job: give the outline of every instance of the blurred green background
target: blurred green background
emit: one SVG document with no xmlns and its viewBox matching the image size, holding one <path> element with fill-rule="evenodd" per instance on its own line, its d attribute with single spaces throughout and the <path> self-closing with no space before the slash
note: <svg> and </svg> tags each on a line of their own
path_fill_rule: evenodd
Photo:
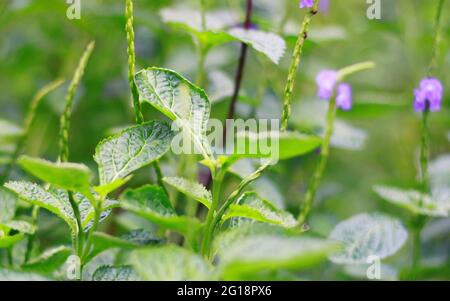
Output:
<svg viewBox="0 0 450 301">
<path fill-rule="evenodd" d="M 366 17 L 367 3 L 362 0 L 331 0 L 329 10 L 318 15 L 313 21 L 296 83 L 291 128 L 311 132 L 320 122 L 325 104 L 315 97 L 315 75 L 323 68 L 340 68 L 353 63 L 369 60 L 376 61 L 377 68 L 350 78 L 354 93 L 354 107 L 352 111 L 338 114 L 340 126 L 330 161 L 311 223 L 316 232 L 326 235 L 337 222 L 361 212 L 380 211 L 405 217 L 400 211 L 377 197 L 371 187 L 376 184 L 390 184 L 406 188 L 417 187 L 417 159 L 420 134 L 420 117 L 412 109 L 413 89 L 426 74 L 432 51 L 434 17 L 437 1 L 409 0 L 382 0 L 382 20 L 370 20 Z M 60 0 L 0 0 L 0 117 L 21 125 L 31 98 L 42 86 L 58 78 L 66 78 L 66 84 L 45 98 L 38 111 L 26 149 L 27 154 L 56 160 L 59 117 L 63 108 L 66 89 L 80 55 L 90 40 L 96 40 L 96 46 L 76 98 L 70 139 L 71 161 L 94 165 L 92 156 L 97 143 L 118 128 L 134 122 L 127 80 L 127 67 L 124 0 L 81 0 L 81 20 L 69 20 L 66 16 L 67 4 Z M 298 9 L 298 1 L 255 0 L 254 23 L 262 29 L 283 34 L 287 42 L 287 52 L 278 66 L 253 51 L 249 52 L 243 83 L 242 94 L 255 101 L 239 104 L 237 117 L 280 118 L 282 96 L 296 34 L 305 11 Z M 135 0 L 135 27 L 138 70 L 150 66 L 160 66 L 176 70 L 190 79 L 195 80 L 197 59 L 194 45 L 189 35 L 173 29 L 163 23 L 159 13 L 161 9 L 180 5 L 196 9 L 200 8 L 199 0 Z M 254 186 L 267 199 L 296 212 L 316 162 L 317 154 L 282 162 Z M 443 265 L 450 264 L 450 221 L 446 219 L 429 223 L 424 234 L 424 261 Z M 431 148 L 432 159 L 450 152 L 450 97 L 446 90 L 443 110 L 430 116 Z M 239 56 L 239 43 L 231 43 L 213 49 L 208 56 L 206 66 L 209 75 L 219 72 L 225 79 L 232 80 Z M 443 17 L 443 39 L 439 50 L 438 67 L 435 74 L 446 87 L 450 87 L 450 77 L 447 71 L 450 66 L 450 16 L 446 8 Z M 209 10 L 227 10 L 235 15 L 237 24 L 244 19 L 244 0 L 209 0 Z M 222 119 L 226 115 L 229 99 L 214 102 L 211 115 Z M 226 81 L 204 86 L 209 95 L 226 88 Z M 171 174 L 175 168 L 176 159 L 170 156 L 163 163 L 164 172 Z M 391 260 L 401 264 L 408 260 L 409 248 L 405 248 Z M 149 106 L 144 106 L 146 119 L 163 118 Z M 49 241 L 61 237 L 49 226 L 40 231 L 48 231 Z M 148 180 L 143 172 L 131 185 L 139 185 Z M 288 20 L 282 30 L 279 22 L 284 19 Z M 18 169 L 13 177 L 22 176 Z M 114 226 L 110 226 L 110 231 L 117 231 Z"/>
</svg>

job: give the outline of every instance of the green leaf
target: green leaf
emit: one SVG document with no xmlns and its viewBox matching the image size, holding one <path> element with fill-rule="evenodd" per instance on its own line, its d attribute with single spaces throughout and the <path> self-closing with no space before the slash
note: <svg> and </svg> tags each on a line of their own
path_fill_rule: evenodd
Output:
<svg viewBox="0 0 450 301">
<path fill-rule="evenodd" d="M 198 183 L 184 178 L 178 177 L 166 177 L 162 180 L 168 184 L 184 194 L 198 201 L 204 205 L 208 208 L 210 208 L 212 201 L 212 197 L 211 192 L 202 185 Z"/>
<path fill-rule="evenodd" d="M 369 256 L 377 256 L 381 259 L 386 258 L 396 253 L 404 244 L 408 237 L 408 233 L 401 223 L 396 219 L 377 213 L 371 214 L 364 213 L 352 217 L 340 223 L 334 228 L 329 237 L 330 239 L 342 242 L 344 246 L 343 250 L 338 253 L 334 254 L 329 258 L 334 262 L 340 264 L 365 264 Z"/>
<path fill-rule="evenodd" d="M 168 246 L 149 248 L 137 250 L 133 251 L 130 256 L 130 263 L 139 274 L 143 280 L 150 281 L 190 281 L 211 280 L 209 267 L 205 261 L 199 256 L 187 250 L 175 245 L 168 245 Z"/>
<path fill-rule="evenodd" d="M 35 232 L 36 228 L 35 226 L 25 221 L 14 220 L 6 223 L 0 224 L 0 229 L 7 230 L 4 232 L 9 232 L 10 230 L 14 230 L 23 233 L 28 234 L 32 234 Z"/>
<path fill-rule="evenodd" d="M 447 217 L 449 208 L 444 203 L 438 202 L 433 199 L 428 195 L 414 190 L 403 190 L 396 188 L 384 186 L 375 186 L 374 191 L 383 199 L 395 205 L 405 209 L 409 211 L 414 214 L 418 214 L 430 216 L 435 217 Z"/>
<path fill-rule="evenodd" d="M 10 221 L 14 217 L 16 209 L 17 201 L 17 196 L 9 191 L 5 189 L 2 187 L 0 187 L 0 224 L 3 223 Z"/>
<path fill-rule="evenodd" d="M 183 149 L 191 146 L 192 141 L 196 151 L 198 151 L 207 159 L 212 156 L 211 148 L 206 136 L 207 128 L 210 112 L 210 102 L 204 91 L 174 71 L 155 67 L 142 70 L 135 75 L 135 81 L 140 94 L 141 100 L 148 102 L 172 120 L 183 132 Z"/>
<path fill-rule="evenodd" d="M 169 149 L 173 134 L 168 123 L 161 121 L 152 121 L 147 123 L 129 128 L 118 134 L 104 140 L 97 146 L 94 158 L 98 165 L 101 185 L 105 185 L 124 178 L 131 173 L 149 164 L 163 156 Z"/>
<path fill-rule="evenodd" d="M 110 183 L 103 185 L 98 186 L 94 186 L 94 191 L 98 193 L 101 196 L 106 196 L 110 193 L 116 190 L 128 182 L 132 177 L 133 176 L 129 176 L 127 177 L 122 179 L 122 178 L 116 180 Z"/>
<path fill-rule="evenodd" d="M 20 233 L 12 235 L 6 235 L 6 236 L 1 233 L 2 232 L 0 229 L 0 249 L 3 248 L 8 248 L 14 245 L 19 242 L 25 237 L 23 233 Z M 0 278 L 1 280 L 1 276 L 0 274 Z M 1 273 L 1 268 L 0 271 Z"/>
<path fill-rule="evenodd" d="M 307 154 L 317 149 L 321 145 L 322 141 L 320 137 L 302 134 L 295 132 L 283 132 L 273 131 L 271 132 L 261 132 L 257 133 L 251 132 L 238 132 L 235 144 L 235 155 L 243 157 L 269 157 L 275 159 L 284 160 Z"/>
<path fill-rule="evenodd" d="M 304 237 L 289 237 L 269 235 L 261 235 L 246 238 L 235 242 L 222 254 L 220 270 L 222 277 L 226 280 L 239 280 L 251 278 L 251 275 L 257 274 L 263 271 L 273 271 L 283 269 L 297 271 L 314 266 L 326 259 L 328 255 L 339 249 L 339 244 L 327 240 Z"/>
<path fill-rule="evenodd" d="M 90 229 L 93 223 L 93 220 L 95 216 L 95 210 L 90 201 L 82 195 L 79 194 L 74 196 L 78 203 L 83 231 L 86 232 Z M 100 216 L 99 222 L 101 222 L 105 219 L 110 215 L 112 209 L 120 206 L 118 201 L 112 200 L 105 200 L 102 204 L 102 212 Z"/>
<path fill-rule="evenodd" d="M 114 248 L 127 249 L 134 249 L 142 246 L 149 245 L 157 244 L 161 243 L 161 239 L 156 237 L 148 231 L 142 230 L 136 230 L 138 231 L 133 231 L 121 237 L 116 237 L 105 233 L 97 232 L 93 232 L 93 248 L 89 254 L 88 259 L 87 257 L 86 262 L 89 262 L 92 258 L 106 250 Z"/>
<path fill-rule="evenodd" d="M 260 52 L 267 56 L 273 63 L 278 64 L 280 60 L 283 56 L 285 52 L 286 48 L 286 44 L 283 38 L 276 34 L 252 29 L 248 30 L 243 28 L 234 28 L 228 31 L 228 33 L 240 41 L 249 45 L 255 50 Z"/>
<path fill-rule="evenodd" d="M 40 273 L 47 274 L 51 273 L 57 269 L 65 263 L 67 259 L 71 254 L 71 249 L 64 246 L 53 248 L 46 251 L 36 258 L 31 259 L 31 260 L 23 265 L 22 268 L 25 271 L 31 271 Z"/>
<path fill-rule="evenodd" d="M 129 266 L 102 266 L 96 270 L 92 278 L 93 281 L 138 281 L 139 277 L 133 268 Z"/>
<path fill-rule="evenodd" d="M 18 194 L 21 199 L 32 204 L 48 210 L 64 220 L 70 227 L 73 233 L 78 233 L 78 227 L 74 213 L 68 199 L 64 198 L 64 192 L 55 190 L 53 191 L 48 191 L 36 184 L 23 181 L 19 182 L 13 181 L 5 184 L 6 187 Z"/>
<path fill-rule="evenodd" d="M 264 222 L 282 226 L 288 228 L 292 228 L 297 226 L 297 221 L 290 213 L 277 208 L 270 202 L 260 197 L 254 192 L 247 192 L 242 195 L 237 202 L 237 205 L 231 205 L 229 209 L 222 219 L 224 220 L 235 217 L 242 217 L 262 222 Z"/>
<path fill-rule="evenodd" d="M 220 254 L 226 253 L 230 246 L 237 242 L 250 237 L 257 236 L 266 235 L 271 236 L 273 235 L 278 236 L 289 235 L 289 230 L 285 228 L 271 224 L 256 222 L 245 220 L 238 220 L 232 227 L 220 233 L 215 237 L 213 246 L 215 251 Z"/>
<path fill-rule="evenodd" d="M 160 186 L 147 185 L 140 188 L 127 190 L 120 196 L 121 204 L 120 202 L 121 207 L 137 214 L 160 226 L 180 233 L 184 235 L 191 235 L 200 229 L 201 224 L 197 219 L 177 215 L 175 211 L 171 206 L 166 194 Z"/>
<path fill-rule="evenodd" d="M 21 156 L 18 161 L 19 165 L 25 170 L 39 179 L 56 187 L 69 190 L 75 192 L 80 192 L 88 196 L 90 195 L 90 187 L 91 171 L 85 165 L 72 163 L 54 163 L 43 159 L 33 158 L 25 156 Z"/>
</svg>

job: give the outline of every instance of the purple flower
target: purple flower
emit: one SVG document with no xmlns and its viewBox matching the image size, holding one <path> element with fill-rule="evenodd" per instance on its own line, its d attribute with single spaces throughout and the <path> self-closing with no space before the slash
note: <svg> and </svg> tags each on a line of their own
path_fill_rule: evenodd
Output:
<svg viewBox="0 0 450 301">
<path fill-rule="evenodd" d="M 328 12 L 330 7 L 330 1 L 328 0 L 321 0 L 319 3 L 319 11 L 324 12 Z"/>
<path fill-rule="evenodd" d="M 314 1 L 315 0 L 301 0 L 299 4 L 299 7 L 302 8 L 309 8 L 313 7 Z"/>
<path fill-rule="evenodd" d="M 441 105 L 443 96 L 443 87 L 441 83 L 438 79 L 429 77 L 431 78 L 426 78 L 421 81 L 419 88 L 415 89 L 414 92 L 415 97 L 414 102 L 414 107 L 415 111 L 419 112 L 423 112 L 428 107 L 431 112 L 439 111 L 441 109 Z"/>
<path fill-rule="evenodd" d="M 338 74 L 336 71 L 332 70 L 323 70 L 317 75 L 316 79 L 316 83 L 318 87 L 318 95 L 321 99 L 328 100 L 332 97 L 333 93 L 334 87 L 336 84 Z"/>
<path fill-rule="evenodd" d="M 352 89 L 350 85 L 346 83 L 343 83 L 338 86 L 336 101 L 336 103 L 337 107 L 345 111 L 347 111 L 351 109 L 352 105 Z"/>
</svg>

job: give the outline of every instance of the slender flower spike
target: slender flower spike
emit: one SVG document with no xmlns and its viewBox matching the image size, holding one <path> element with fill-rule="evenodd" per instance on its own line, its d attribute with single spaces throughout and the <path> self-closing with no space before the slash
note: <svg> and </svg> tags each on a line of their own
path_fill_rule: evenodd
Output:
<svg viewBox="0 0 450 301">
<path fill-rule="evenodd" d="M 316 83 L 318 87 L 318 95 L 321 99 L 328 100 L 332 97 L 334 88 L 336 84 L 338 77 L 338 72 L 333 70 L 323 70 L 317 75 L 316 79 Z"/>
<path fill-rule="evenodd" d="M 336 101 L 336 106 L 341 109 L 345 111 L 347 111 L 351 109 L 352 105 L 352 89 L 350 85 L 346 83 L 343 83 L 338 86 Z"/>
<path fill-rule="evenodd" d="M 312 0 L 301 0 L 299 4 L 299 7 L 302 8 L 312 8 L 314 4 L 314 1 Z"/>
<path fill-rule="evenodd" d="M 438 79 L 429 77 L 431 78 L 426 78 L 421 81 L 419 87 L 414 92 L 415 96 L 414 103 L 414 107 L 415 111 L 420 112 L 424 112 L 427 107 L 428 102 L 428 107 L 431 112 L 435 112 L 440 110 L 443 96 L 443 87 L 441 83 Z"/>
</svg>

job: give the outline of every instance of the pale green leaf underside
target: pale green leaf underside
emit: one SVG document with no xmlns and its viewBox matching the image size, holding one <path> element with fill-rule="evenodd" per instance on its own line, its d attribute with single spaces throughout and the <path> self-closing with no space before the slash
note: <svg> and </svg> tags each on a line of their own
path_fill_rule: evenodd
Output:
<svg viewBox="0 0 450 301">
<path fill-rule="evenodd" d="M 198 201 L 204 205 L 208 208 L 210 208 L 212 201 L 212 197 L 211 192 L 202 185 L 198 183 L 184 178 L 178 177 L 166 177 L 162 180 L 168 184 L 184 194 Z"/>
<path fill-rule="evenodd" d="M 68 199 L 61 197 L 61 192 L 53 191 L 48 191 L 36 184 L 23 181 L 19 182 L 14 181 L 4 184 L 7 188 L 17 193 L 21 199 L 30 203 L 46 209 L 63 219 L 70 227 L 73 233 L 78 233 L 78 229 L 76 219 Z"/>
<path fill-rule="evenodd" d="M 286 48 L 286 44 L 283 38 L 282 38 L 276 34 L 253 29 L 247 30 L 243 28 L 235 28 L 228 31 L 229 34 L 242 42 L 250 45 L 251 47 L 267 56 L 270 60 L 276 64 L 278 64 L 280 60 L 283 56 L 285 52 Z"/>
<path fill-rule="evenodd" d="M 4 223 L 9 221 L 14 217 L 16 209 L 17 200 L 17 196 L 11 192 L 8 191 L 2 187 L 0 187 L 0 223 Z"/>
<path fill-rule="evenodd" d="M 104 140 L 97 146 L 94 158 L 99 167 L 100 181 L 102 186 L 127 176 L 131 173 L 147 165 L 163 156 L 169 149 L 173 134 L 168 123 L 161 121 L 152 121 L 147 123 L 129 128 L 118 134 Z"/>
<path fill-rule="evenodd" d="M 102 266 L 97 269 L 94 273 L 92 280 L 95 281 L 138 281 L 139 277 L 133 268 L 129 266 Z"/>
<path fill-rule="evenodd" d="M 211 154 L 211 148 L 206 136 L 208 122 L 210 114 L 210 102 L 205 92 L 174 71 L 156 67 L 142 70 L 135 75 L 135 80 L 140 96 L 141 100 L 149 103 L 168 117 L 183 131 L 183 145 L 189 145 L 193 143 L 194 149 L 206 158 L 210 158 Z"/>
<path fill-rule="evenodd" d="M 403 226 L 400 221 L 384 215 L 375 213 L 369 214 L 363 213 L 355 216 L 338 224 L 330 234 L 329 239 L 339 241 L 343 243 L 343 249 L 340 253 L 333 254 L 330 258 L 333 262 L 341 264 L 361 264 L 366 263 L 368 256 L 378 256 L 381 260 L 396 253 L 404 244 L 408 238 L 408 234 L 406 230 Z"/>
<path fill-rule="evenodd" d="M 235 217 L 241 217 L 282 226 L 288 228 L 292 228 L 297 226 L 297 222 L 293 215 L 288 212 L 278 209 L 270 202 L 261 198 L 254 192 L 247 192 L 240 197 L 236 205 L 232 205 L 223 218 L 223 220 Z"/>
<path fill-rule="evenodd" d="M 50 279 L 38 274 L 26 272 L 22 272 L 5 269 L 0 269 L 0 281 L 48 281 L 52 279 Z"/>
<path fill-rule="evenodd" d="M 64 246 L 57 247 L 47 250 L 38 257 L 32 259 L 21 267 L 25 271 L 30 271 L 42 273 L 46 274 L 50 273 L 54 271 L 64 264 L 71 253 L 71 249 Z"/>
<path fill-rule="evenodd" d="M 120 204 L 122 208 L 135 213 L 162 227 L 173 230 L 185 235 L 189 235 L 198 230 L 201 226 L 200 222 L 196 219 L 177 215 L 175 211 L 171 206 L 166 194 L 159 186 L 147 185 L 137 189 L 130 189 L 125 191 L 120 198 Z"/>
<path fill-rule="evenodd" d="M 210 280 L 210 272 L 209 267 L 205 261 L 199 256 L 181 247 L 173 245 L 169 245 L 167 246 L 150 248 L 133 251 L 130 257 L 130 262 L 143 280 L 152 281 L 188 281 Z"/>
<path fill-rule="evenodd" d="M 242 239 L 237 241 L 228 248 L 223 254 L 220 268 L 224 279 L 229 280 L 239 279 L 264 271 L 272 271 L 281 269 L 285 269 L 298 271 L 312 266 L 326 259 L 328 255 L 340 248 L 338 243 L 325 240 L 303 237 L 292 237 L 269 235 L 258 235 Z"/>
<path fill-rule="evenodd" d="M 13 230 L 23 233 L 28 234 L 32 234 L 36 231 L 36 227 L 28 222 L 19 220 L 13 220 L 6 223 L 0 224 L 0 229 L 3 229 L 8 231 Z"/>
<path fill-rule="evenodd" d="M 91 171 L 85 165 L 72 163 L 55 163 L 42 159 L 25 156 L 21 156 L 18 162 L 22 168 L 39 179 L 56 187 L 82 193 L 89 194 L 90 192 L 90 185 Z"/>
<path fill-rule="evenodd" d="M 247 44 L 256 50 L 264 54 L 277 65 L 285 52 L 286 44 L 283 38 L 274 33 L 266 32 L 254 29 L 248 30 L 241 28 L 233 28 L 228 31 L 224 28 L 233 26 L 238 22 L 234 16 L 229 13 L 223 12 L 209 12 L 206 16 L 206 30 L 203 30 L 202 25 L 201 16 L 198 11 L 182 8 L 169 8 L 161 11 L 161 16 L 163 21 L 194 36 L 208 49 L 212 47 L 234 41 L 239 41 Z"/>
<path fill-rule="evenodd" d="M 430 196 L 414 190 L 402 190 L 397 188 L 384 186 L 375 186 L 374 191 L 383 199 L 391 203 L 408 210 L 409 211 L 414 214 L 419 214 L 436 217 L 444 217 L 448 216 L 448 209 L 439 202 L 433 200 Z"/>
</svg>

